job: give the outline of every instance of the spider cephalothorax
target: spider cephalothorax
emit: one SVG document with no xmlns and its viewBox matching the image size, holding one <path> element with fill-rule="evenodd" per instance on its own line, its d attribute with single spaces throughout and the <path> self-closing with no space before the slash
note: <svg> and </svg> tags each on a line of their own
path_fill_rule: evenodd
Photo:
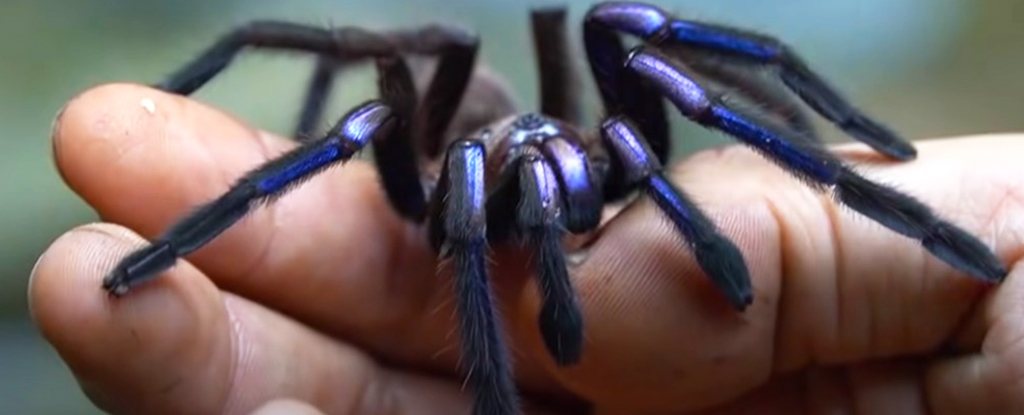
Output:
<svg viewBox="0 0 1024 415">
<path fill-rule="evenodd" d="M 916 240 L 937 257 L 980 280 L 1002 281 L 1007 270 L 985 245 L 911 197 L 863 178 L 823 147 L 794 95 L 846 132 L 893 159 L 906 160 L 916 157 L 914 147 L 850 105 L 779 41 L 740 30 L 674 18 L 654 6 L 637 3 L 602 3 L 589 10 L 582 28 L 589 63 L 606 112 L 598 128 L 583 126 L 562 9 L 534 10 L 532 20 L 541 80 L 540 112 L 514 115 L 511 101 L 500 89 L 473 76 L 479 40 L 462 30 L 436 25 L 408 31 L 373 32 L 357 28 L 326 29 L 274 21 L 254 22 L 231 32 L 157 88 L 182 94 L 191 93 L 225 69 L 236 54 L 246 47 L 308 51 L 320 57 L 296 134 L 302 145 L 248 173 L 219 197 L 186 216 L 145 247 L 129 255 L 105 278 L 104 287 L 116 296 L 172 267 L 178 258 L 200 248 L 261 203 L 269 202 L 326 168 L 348 160 L 367 145 L 372 145 L 385 192 L 395 210 L 407 220 L 426 224 L 440 257 L 452 259 L 464 359 L 474 369 L 467 374 L 475 395 L 474 415 L 502 415 L 519 413 L 510 364 L 487 287 L 487 245 L 515 238 L 531 250 L 543 301 L 539 324 L 548 351 L 559 365 L 575 364 L 583 352 L 583 318 L 569 279 L 562 243 L 564 236 L 597 230 L 603 205 L 639 191 L 652 199 L 678 230 L 700 266 L 734 308 L 744 310 L 754 297 L 743 255 L 662 172 L 670 142 L 664 98 L 689 120 L 738 138 L 813 187 L 833 193 L 837 201 L 891 229 Z M 376 61 L 380 96 L 347 112 L 326 135 L 313 133 L 337 70 L 364 60 Z M 417 71 L 410 70 L 407 59 L 437 58 L 428 86 L 417 89 Z M 639 37 L 641 45 L 627 50 L 621 36 Z M 758 105 L 742 106 L 723 98 L 722 92 Z M 778 75 L 773 83 L 763 73 Z"/>
</svg>

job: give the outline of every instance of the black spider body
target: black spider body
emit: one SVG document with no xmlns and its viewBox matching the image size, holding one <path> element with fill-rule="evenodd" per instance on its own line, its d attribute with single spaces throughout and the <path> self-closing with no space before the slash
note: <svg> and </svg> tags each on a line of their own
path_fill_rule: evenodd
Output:
<svg viewBox="0 0 1024 415">
<path fill-rule="evenodd" d="M 373 32 L 357 28 L 326 29 L 275 21 L 254 22 L 233 31 L 157 87 L 182 94 L 191 93 L 225 69 L 236 54 L 246 47 L 307 51 L 319 57 L 296 134 L 301 146 L 249 172 L 219 197 L 186 216 L 145 247 L 129 255 L 106 277 L 103 287 L 116 296 L 172 267 L 179 258 L 200 248 L 260 204 L 270 202 L 322 170 L 346 161 L 368 145 L 372 145 L 384 190 L 394 209 L 408 220 L 425 224 L 440 257 L 452 260 L 465 366 L 474 395 L 474 415 L 509 415 L 519 413 L 512 372 L 488 288 L 486 246 L 514 238 L 531 250 L 543 301 L 538 327 L 551 355 L 559 365 L 572 365 L 583 356 L 583 318 L 568 275 L 562 241 L 567 234 L 597 230 L 603 206 L 637 192 L 651 198 L 676 228 L 700 266 L 734 308 L 744 310 L 754 296 L 743 255 L 687 197 L 661 174 L 668 156 L 670 140 L 664 98 L 687 119 L 739 139 L 813 187 L 833 193 L 837 201 L 912 239 L 952 266 L 984 281 L 1001 281 L 1007 271 L 987 246 L 911 197 L 865 179 L 825 149 L 794 96 L 845 131 L 894 159 L 909 160 L 917 154 L 911 145 L 850 105 L 778 40 L 736 29 L 677 19 L 650 4 L 609 2 L 593 6 L 582 25 L 588 62 L 606 112 L 598 128 L 583 126 L 562 9 L 534 10 L 532 20 L 541 78 L 541 104 L 538 112 L 516 114 L 509 105 L 496 105 L 496 97 L 462 101 L 472 80 L 479 40 L 462 30 L 436 25 L 408 31 Z M 313 134 L 336 72 L 364 60 L 376 62 L 380 97 L 351 109 L 325 134 Z M 436 58 L 436 69 L 426 88 L 418 88 L 406 58 L 423 55 Z M 723 92 L 757 103 L 761 112 L 733 104 Z M 642 45 L 626 49 L 621 36 L 639 37 Z M 766 80 L 764 68 L 782 83 Z"/>
</svg>

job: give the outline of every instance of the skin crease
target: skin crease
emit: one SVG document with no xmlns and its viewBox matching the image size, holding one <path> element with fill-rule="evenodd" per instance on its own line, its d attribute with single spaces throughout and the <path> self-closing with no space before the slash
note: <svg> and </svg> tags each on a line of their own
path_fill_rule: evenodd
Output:
<svg viewBox="0 0 1024 415">
<path fill-rule="evenodd" d="M 1024 412 L 1024 270 L 1018 263 L 1024 248 L 1024 163 L 1024 136 L 995 135 L 919 143 L 920 159 L 909 163 L 885 163 L 859 145 L 842 147 L 843 156 L 860 161 L 865 174 L 913 194 L 990 245 L 1013 271 L 997 290 L 956 273 L 915 244 L 817 194 L 749 150 L 737 147 L 698 153 L 672 168 L 672 179 L 694 197 L 746 255 L 755 287 L 755 303 L 742 315 L 728 308 L 649 201 L 641 201 L 608 221 L 583 263 L 571 270 L 584 307 L 587 341 L 580 365 L 558 370 L 547 356 L 535 324 L 540 302 L 524 266 L 528 257 L 508 247 L 495 247 L 493 275 L 529 413 L 579 413 L 573 402 L 591 402 L 595 414 L 1005 414 Z M 370 164 L 358 160 L 328 171 L 268 208 L 259 210 L 158 279 L 115 301 L 102 294 L 99 281 L 121 256 L 154 235 L 191 207 L 218 194 L 245 171 L 294 145 L 287 140 L 262 133 L 206 105 L 139 86 L 119 84 L 94 88 L 70 101 L 53 129 L 55 161 L 65 181 L 109 223 L 85 225 L 62 236 L 43 254 L 32 275 L 29 293 L 33 317 L 94 402 L 109 413 L 249 414 L 278 397 L 305 402 L 326 414 L 468 414 L 469 396 L 462 392 L 449 272 L 436 264 L 421 228 L 401 222 L 389 209 Z M 286 402 L 258 413 L 316 413 L 309 408 Z"/>
</svg>

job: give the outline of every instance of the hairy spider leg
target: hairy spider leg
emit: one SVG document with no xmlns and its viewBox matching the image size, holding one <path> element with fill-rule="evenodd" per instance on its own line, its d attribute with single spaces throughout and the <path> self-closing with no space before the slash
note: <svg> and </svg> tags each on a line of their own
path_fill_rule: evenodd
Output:
<svg viewBox="0 0 1024 415">
<path fill-rule="evenodd" d="M 324 28 L 279 21 L 254 21 L 228 32 L 192 61 L 183 66 L 154 87 L 179 94 L 189 95 L 226 69 L 235 57 L 246 47 L 309 52 L 330 60 L 318 66 L 307 90 L 323 91 L 324 95 L 307 95 L 300 117 L 299 131 L 315 123 L 320 119 L 329 84 L 335 73 L 328 67 L 332 64 L 354 62 L 362 59 L 411 54 L 438 56 L 438 66 L 413 122 L 418 145 L 430 157 L 438 156 L 444 147 L 444 135 L 456 111 L 471 77 L 480 42 L 475 35 L 453 27 L 434 25 L 425 26 L 417 29 L 379 33 L 355 27 Z"/>
<path fill-rule="evenodd" d="M 583 27 L 585 52 L 607 116 L 623 115 L 634 122 L 661 163 L 667 163 L 671 154 L 671 144 L 670 129 L 664 103 L 663 97 L 650 83 L 622 67 L 627 58 L 627 51 L 619 35 L 601 25 L 586 20 Z M 614 162 L 606 176 L 605 193 L 607 199 L 616 200 L 629 194 L 629 186 L 622 181 L 623 174 Z"/>
<path fill-rule="evenodd" d="M 542 295 L 542 306 L 538 322 L 545 345 L 557 364 L 565 366 L 577 363 L 581 357 L 583 338 L 583 317 L 575 292 L 570 281 L 561 239 L 566 233 L 563 223 L 561 192 L 558 179 L 554 170 L 542 156 L 526 155 L 519 164 L 519 186 L 520 198 L 516 213 L 516 220 L 522 240 L 534 251 L 532 260 Z"/>
<path fill-rule="evenodd" d="M 533 44 L 537 60 L 537 67 L 540 86 L 540 112 L 547 116 L 565 121 L 575 125 L 583 125 L 580 85 L 577 71 L 573 63 L 573 57 L 566 28 L 566 10 L 563 6 L 550 8 L 534 9 L 530 11 Z"/>
<path fill-rule="evenodd" d="M 396 210 L 406 217 L 415 220 L 423 220 L 426 209 L 425 197 L 409 135 L 408 117 L 413 110 L 411 73 L 400 57 L 386 57 L 377 60 L 381 100 L 364 103 L 347 113 L 320 139 L 304 142 L 298 147 L 252 170 L 240 179 L 223 195 L 203 205 L 171 226 L 150 245 L 136 251 L 124 258 L 104 280 L 103 287 L 115 295 L 124 294 L 129 288 L 152 278 L 174 265 L 177 259 L 202 247 L 262 203 L 268 203 L 330 166 L 348 160 L 372 141 L 378 159 L 384 189 Z"/>
<path fill-rule="evenodd" d="M 725 98 L 736 96 L 748 100 L 750 110 L 776 117 L 781 122 L 809 139 L 820 140 L 811 118 L 796 96 L 779 83 L 777 79 L 769 76 L 764 71 L 752 70 L 749 65 L 739 64 L 723 56 L 682 45 L 678 46 L 666 45 L 665 52 L 705 78 L 704 86 L 714 82 L 726 94 Z"/>
<path fill-rule="evenodd" d="M 356 108 L 347 114 L 321 139 L 308 142 L 277 158 L 271 160 L 243 176 L 223 195 L 203 205 L 173 225 L 149 245 L 130 254 L 119 263 L 103 282 L 103 287 L 115 295 L 123 295 L 131 287 L 150 279 L 173 266 L 177 259 L 202 247 L 262 203 L 267 203 L 329 166 L 349 159 L 369 141 L 375 137 L 389 134 L 393 120 L 392 111 L 380 103 L 372 101 Z"/>
<path fill-rule="evenodd" d="M 400 216 L 416 223 L 422 223 L 428 214 L 427 193 L 422 182 L 418 156 L 414 144 L 413 133 L 416 110 L 416 94 L 413 76 L 403 57 L 391 56 L 376 59 L 380 100 L 395 114 L 393 132 L 372 141 L 376 167 L 380 175 L 381 183 L 391 205 Z"/>
<path fill-rule="evenodd" d="M 630 186 L 640 186 L 674 225 L 692 251 L 698 264 L 735 309 L 742 311 L 753 302 L 753 293 L 748 269 L 740 250 L 726 237 L 722 234 L 712 222 L 688 196 L 663 176 L 661 164 L 652 150 L 642 137 L 638 128 L 621 116 L 613 116 L 603 122 L 601 128 L 603 141 L 615 156 L 616 162 L 622 165 L 626 181 Z"/>
<path fill-rule="evenodd" d="M 669 130 L 662 94 L 653 83 L 623 65 L 629 58 L 620 36 L 602 25 L 587 21 L 584 25 L 584 40 L 589 63 L 601 95 L 608 117 L 602 131 L 609 161 L 603 192 L 610 201 L 628 195 L 639 183 L 646 190 L 682 233 L 702 269 L 735 308 L 743 311 L 752 300 L 748 269 L 741 254 L 688 199 L 681 191 L 673 187 L 658 174 L 649 177 L 642 172 L 659 172 L 671 153 Z M 629 128 L 609 128 L 610 125 L 624 126 L 619 117 L 630 120 Z M 722 248 L 727 244 L 734 249 Z"/>
<path fill-rule="evenodd" d="M 297 122 L 292 137 L 299 141 L 315 138 L 322 117 L 333 90 L 337 73 L 341 71 L 348 66 L 347 62 L 327 56 L 322 55 L 317 58 L 313 74 L 309 80 Z"/>
<path fill-rule="evenodd" d="M 582 233 L 597 229 L 600 224 L 604 202 L 602 190 L 595 177 L 593 162 L 589 158 L 587 152 L 578 145 L 560 137 L 553 137 L 546 140 L 540 147 L 541 152 L 555 170 L 559 184 L 563 192 L 566 212 L 565 226 L 568 231 L 574 233 Z"/>
<path fill-rule="evenodd" d="M 599 20 L 586 20 L 584 24 L 584 36 L 590 63 L 606 108 L 633 108 L 628 112 L 620 110 L 640 125 L 660 162 L 667 163 L 671 150 L 668 122 L 664 115 L 663 103 L 659 94 L 627 71 L 623 71 L 620 64 L 627 54 L 616 29 Z M 683 45 L 665 45 L 672 46 L 677 55 L 702 75 L 728 89 L 732 93 L 744 96 L 791 125 L 796 130 L 806 132 L 809 138 L 817 139 L 813 125 L 803 110 L 794 99 L 766 80 L 756 71 L 749 70 L 749 65 L 740 65 L 726 61 L 720 56 Z M 623 183 L 613 182 L 609 187 L 615 189 L 625 189 Z M 613 181 L 618 172 L 611 174 Z M 623 99 L 629 103 L 617 102 Z"/>
<path fill-rule="evenodd" d="M 565 366 L 577 363 L 582 356 L 584 324 L 579 302 L 570 281 L 562 240 L 569 230 L 566 224 L 574 219 L 569 200 L 576 200 L 579 208 L 598 211 L 603 206 L 593 183 L 586 162 L 586 155 L 578 147 L 556 134 L 544 138 L 543 142 L 521 145 L 505 162 L 499 174 L 498 185 L 487 199 L 488 237 L 493 243 L 514 237 L 532 252 L 531 262 L 542 297 L 541 311 L 538 317 L 538 325 L 546 347 L 556 364 Z M 596 229 L 599 225 L 599 219 L 585 230 Z M 535 131 L 545 129 L 539 126 Z M 523 119 L 530 119 L 527 114 Z"/>
<path fill-rule="evenodd" d="M 566 11 L 563 6 L 531 10 L 531 21 L 534 46 L 538 60 L 538 73 L 540 78 L 541 114 L 574 125 L 582 125 L 582 106 L 578 73 L 574 65 L 565 23 Z M 546 158 L 556 165 L 560 186 L 565 190 L 566 208 L 569 212 L 566 226 L 570 232 L 578 233 L 595 229 L 600 222 L 601 208 L 604 199 L 601 190 L 594 185 L 590 172 L 590 162 L 585 151 L 561 139 L 551 139 L 541 146 Z"/>
<path fill-rule="evenodd" d="M 957 269 L 980 279 L 993 282 L 1003 280 L 1007 271 L 995 254 L 979 240 L 960 228 L 936 216 L 931 209 L 915 199 L 888 187 L 870 181 L 855 172 L 827 150 L 821 143 L 798 136 L 796 132 L 723 103 L 718 97 L 708 94 L 687 72 L 687 68 L 665 54 L 640 46 L 633 49 L 625 66 L 654 83 L 684 116 L 703 126 L 720 130 L 751 146 L 792 174 L 821 190 L 830 186 L 839 201 L 896 232 L 921 242 L 924 247 L 934 255 Z"/>
<path fill-rule="evenodd" d="M 752 65 L 770 66 L 776 68 L 782 81 L 812 108 L 847 133 L 889 157 L 899 160 L 909 160 L 916 157 L 916 150 L 911 143 L 901 138 L 892 131 L 855 108 L 838 92 L 806 65 L 802 59 L 778 39 L 734 28 L 686 20 L 677 19 L 655 6 L 637 2 L 607 2 L 592 7 L 586 16 L 586 26 L 601 26 L 633 35 L 654 46 L 679 44 L 735 58 L 737 62 L 746 62 Z"/>
<path fill-rule="evenodd" d="M 431 26 L 417 30 L 384 32 L 381 36 L 393 42 L 399 54 L 439 55 L 433 76 L 427 87 L 424 99 L 413 119 L 414 131 L 420 132 L 419 146 L 431 158 L 438 156 L 443 147 L 444 135 L 464 96 L 473 72 L 479 45 L 476 39 L 457 30 L 438 26 Z M 335 78 L 340 71 L 365 57 L 348 58 L 343 60 L 326 55 L 320 55 L 313 75 L 309 82 L 295 137 L 308 137 L 312 135 L 321 118 Z M 414 89 L 413 103 L 418 102 L 418 97 Z"/>
<path fill-rule="evenodd" d="M 487 216 L 485 206 L 486 199 L 484 177 L 486 150 L 481 142 L 473 140 L 457 140 L 449 146 L 434 197 L 435 206 L 432 232 L 434 239 L 440 242 L 440 253 L 443 258 L 452 258 L 455 277 L 455 294 L 460 322 L 460 342 L 466 381 L 474 393 L 473 415 L 519 415 L 520 409 L 512 372 L 510 356 L 502 337 L 502 332 L 489 285 L 487 267 Z"/>
</svg>

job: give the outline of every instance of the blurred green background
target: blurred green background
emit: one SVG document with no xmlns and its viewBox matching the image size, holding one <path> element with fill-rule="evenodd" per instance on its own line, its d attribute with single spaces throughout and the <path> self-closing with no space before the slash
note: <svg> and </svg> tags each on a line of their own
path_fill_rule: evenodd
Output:
<svg viewBox="0 0 1024 415">
<path fill-rule="evenodd" d="M 64 186 L 52 164 L 49 135 L 53 117 L 66 100 L 89 86 L 112 81 L 154 82 L 202 49 L 220 33 L 251 18 L 278 18 L 325 25 L 360 25 L 379 28 L 438 20 L 459 22 L 484 36 L 483 58 L 510 79 L 523 106 L 533 106 L 537 94 L 527 21 L 527 2 L 452 0 L 299 1 L 241 0 L 210 1 L 136 0 L 28 1 L 0 0 L 0 178 L 0 241 L 0 377 L 0 414 L 75 414 L 98 413 L 78 389 L 66 368 L 31 325 L 25 293 L 33 262 L 52 240 L 70 227 L 94 220 L 95 214 Z M 1017 0 L 688 0 L 660 1 L 661 6 L 687 16 L 744 26 L 780 35 L 804 55 L 808 61 L 861 106 L 913 139 L 975 133 L 1024 130 L 1024 82 L 1019 81 L 1024 64 L 1024 28 L 1014 16 L 1024 16 L 1024 2 Z M 312 61 L 279 55 L 253 54 L 239 61 L 234 70 L 196 95 L 271 131 L 287 133 L 292 127 L 297 108 Z M 332 103 L 332 115 L 372 92 L 371 74 L 365 71 L 343 81 L 345 92 Z M 730 142 L 675 119 L 680 148 L 687 151 Z M 536 2 L 532 5 L 569 4 L 573 21 L 577 23 L 590 1 Z M 824 130 L 830 140 L 846 140 L 832 131 Z"/>
</svg>

